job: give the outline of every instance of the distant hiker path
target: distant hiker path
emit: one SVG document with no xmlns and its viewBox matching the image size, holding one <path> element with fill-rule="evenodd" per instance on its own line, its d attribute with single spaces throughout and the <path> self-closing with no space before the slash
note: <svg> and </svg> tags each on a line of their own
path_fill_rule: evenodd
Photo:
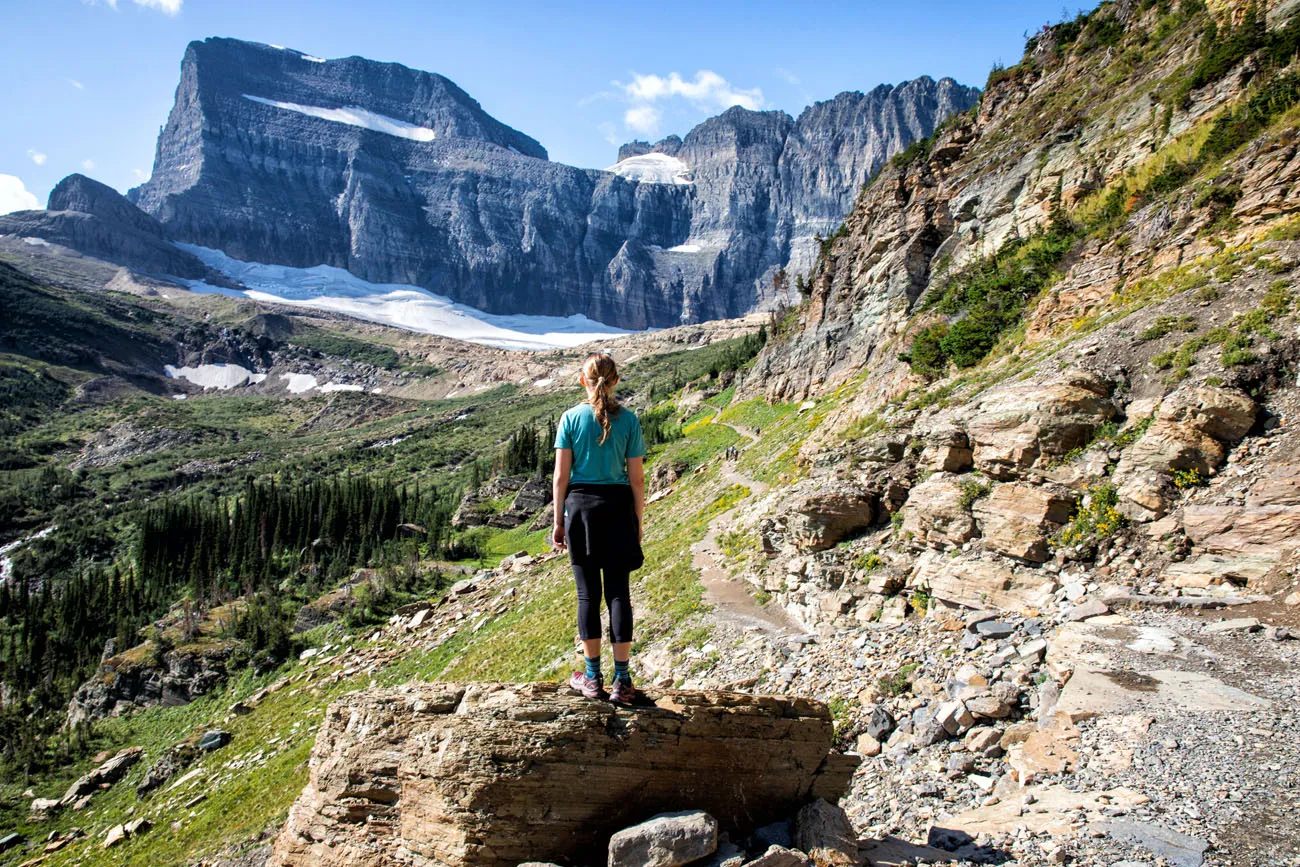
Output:
<svg viewBox="0 0 1300 867">
<path fill-rule="evenodd" d="M 733 578 L 726 566 L 728 558 L 719 545 L 718 536 L 729 528 L 731 518 L 746 500 L 717 516 L 709 524 L 705 537 L 691 546 L 692 565 L 699 573 L 706 590 L 706 597 L 715 607 L 720 618 L 743 628 L 754 628 L 773 634 L 798 634 L 805 631 L 792 622 L 777 606 L 765 607 L 756 601 L 742 579 Z M 746 486 L 751 492 L 751 497 L 762 496 L 769 486 L 740 472 L 733 461 L 723 461 L 722 479 L 729 484 Z M 758 438 L 752 428 L 717 421 L 719 413 L 714 416 L 712 423 L 726 425 L 751 442 Z"/>
</svg>

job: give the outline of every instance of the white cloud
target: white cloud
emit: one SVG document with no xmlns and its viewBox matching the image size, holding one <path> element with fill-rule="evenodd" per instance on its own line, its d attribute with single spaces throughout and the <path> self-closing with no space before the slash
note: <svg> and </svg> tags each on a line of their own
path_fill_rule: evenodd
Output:
<svg viewBox="0 0 1300 867">
<path fill-rule="evenodd" d="M 614 82 L 633 102 L 647 103 L 674 97 L 682 97 L 702 108 L 725 109 L 737 104 L 747 109 L 756 110 L 763 106 L 764 98 L 760 88 L 745 89 L 733 87 L 725 78 L 710 70 L 699 70 L 692 80 L 683 79 L 679 73 L 673 72 L 666 77 L 635 74 L 630 83 Z"/>
<path fill-rule="evenodd" d="M 137 5 L 158 10 L 169 16 L 176 16 L 180 11 L 184 0 L 132 0 Z M 113 0 L 114 4 L 117 0 Z"/>
<path fill-rule="evenodd" d="M 34 149 L 28 149 L 27 154 L 32 161 L 34 163 L 39 166 L 44 164 L 47 159 L 47 155 Z"/>
<path fill-rule="evenodd" d="M 36 196 L 26 189 L 22 180 L 16 176 L 0 173 L 0 214 L 10 213 L 14 211 L 38 209 L 40 206 Z"/>
<path fill-rule="evenodd" d="M 94 161 L 90 159 L 83 160 L 82 166 L 85 170 L 89 171 L 95 169 L 96 165 Z"/>
<path fill-rule="evenodd" d="M 180 13 L 184 0 L 133 0 L 134 4 L 142 7 L 156 10 L 170 16 L 174 16 Z M 83 4 L 92 6 L 105 5 L 117 11 L 119 0 L 82 0 Z"/>
<path fill-rule="evenodd" d="M 628 109 L 625 113 L 624 118 L 625 125 L 633 131 L 647 134 L 654 133 L 658 128 L 661 117 L 661 112 L 652 106 L 645 105 Z"/>
<path fill-rule="evenodd" d="M 622 144 L 622 139 L 618 136 L 617 127 L 612 122 L 603 122 L 598 125 L 598 128 L 606 142 L 616 146 Z"/>
<path fill-rule="evenodd" d="M 136 179 L 143 181 L 149 177 L 149 173 L 144 170 L 137 168 L 133 168 L 132 172 Z"/>
</svg>

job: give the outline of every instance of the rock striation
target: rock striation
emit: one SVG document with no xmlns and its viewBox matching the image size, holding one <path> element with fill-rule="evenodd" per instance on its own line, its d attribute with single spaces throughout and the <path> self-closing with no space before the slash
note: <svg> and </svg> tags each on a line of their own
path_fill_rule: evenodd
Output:
<svg viewBox="0 0 1300 867">
<path fill-rule="evenodd" d="M 584 699 L 555 684 L 420 684 L 358 693 L 329 707 L 311 759 L 311 776 L 274 845 L 272 865 L 372 865 L 420 862 L 509 867 L 528 861 L 552 862 L 582 856 L 601 861 L 612 833 L 667 811 L 704 810 L 731 833 L 744 833 L 791 814 L 820 797 L 834 802 L 846 789 L 857 759 L 832 750 L 832 721 L 827 707 L 819 702 L 722 692 L 649 691 L 643 701 L 631 709 Z"/>
<path fill-rule="evenodd" d="M 23 237 L 39 238 L 115 264 L 124 265 L 151 274 L 198 279 L 210 276 L 206 267 L 194 256 L 177 248 L 166 239 L 162 225 L 110 187 L 80 174 L 74 174 L 65 178 L 51 191 L 46 210 L 21 211 L 0 216 L 0 235 L 11 234 Z"/>
<path fill-rule="evenodd" d="M 788 262 L 801 269 L 813 261 L 817 234 L 829 235 L 850 209 L 861 185 L 894 153 L 930 133 L 946 117 L 974 106 L 979 92 L 948 79 L 923 78 L 862 93 L 850 92 L 807 108 L 799 117 L 734 107 L 677 138 L 625 145 L 611 171 L 587 170 L 551 162 L 541 144 L 490 117 L 471 97 L 443 76 L 356 57 L 325 61 L 285 49 L 215 37 L 190 44 L 184 56 L 174 107 L 159 139 L 153 176 L 130 195 L 177 240 L 222 250 L 235 258 L 303 267 L 330 264 L 375 282 L 415 284 L 493 313 L 582 314 L 623 327 L 663 326 L 741 315 L 772 296 L 771 276 Z M 636 168 L 650 154 L 654 173 Z"/>
</svg>

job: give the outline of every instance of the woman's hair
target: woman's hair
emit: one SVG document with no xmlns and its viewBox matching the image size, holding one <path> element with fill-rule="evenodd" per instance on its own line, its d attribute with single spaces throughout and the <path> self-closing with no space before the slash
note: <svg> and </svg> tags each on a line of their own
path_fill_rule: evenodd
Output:
<svg viewBox="0 0 1300 867">
<path fill-rule="evenodd" d="M 611 428 L 611 417 L 617 414 L 620 408 L 614 394 L 614 384 L 618 377 L 616 365 L 612 356 L 603 352 L 593 352 L 587 356 L 582 366 L 582 373 L 585 379 L 588 398 L 595 412 L 595 416 L 602 429 L 602 435 L 599 442 L 602 446 L 608 438 Z"/>
</svg>

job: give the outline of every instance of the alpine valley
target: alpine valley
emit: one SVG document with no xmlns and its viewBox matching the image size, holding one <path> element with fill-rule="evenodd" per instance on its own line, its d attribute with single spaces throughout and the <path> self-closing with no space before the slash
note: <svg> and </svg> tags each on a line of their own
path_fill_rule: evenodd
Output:
<svg viewBox="0 0 1300 867">
<path fill-rule="evenodd" d="M 981 90 L 931 77 L 844 94 L 791 115 L 732 107 L 679 137 L 626 143 L 605 171 L 561 165 L 442 76 L 355 57 L 325 60 L 280 47 L 216 38 L 190 44 L 150 179 L 126 195 L 81 174 L 62 180 L 43 209 L 0 215 L 0 865 L 265 865 L 843 867 L 850 865 L 1300 865 L 1300 384 L 1300 0 L 1109 0 L 1030 34 L 1018 63 L 995 66 Z M 620 706 L 574 693 L 573 575 L 550 541 L 554 422 L 578 401 L 578 365 L 597 346 L 620 361 L 619 397 L 639 414 L 648 444 L 644 566 L 634 573 L 636 703 Z"/>
</svg>

